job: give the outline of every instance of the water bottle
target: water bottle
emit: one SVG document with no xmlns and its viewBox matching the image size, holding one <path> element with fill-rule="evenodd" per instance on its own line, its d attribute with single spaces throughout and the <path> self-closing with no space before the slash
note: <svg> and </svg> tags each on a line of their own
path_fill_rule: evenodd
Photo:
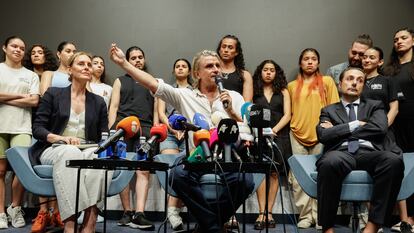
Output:
<svg viewBox="0 0 414 233">
<path fill-rule="evenodd" d="M 138 161 L 142 161 L 147 160 L 147 153 L 142 152 L 141 153 L 139 149 L 145 142 L 146 144 L 146 138 L 145 136 L 141 136 L 139 139 L 139 144 L 137 146 L 136 151 L 137 155 L 137 159 Z"/>
<path fill-rule="evenodd" d="M 118 158 L 120 158 L 125 159 L 126 157 L 126 148 L 127 146 L 125 142 L 124 143 L 124 139 L 122 136 L 118 141 L 116 145 L 116 153 Z"/>
<path fill-rule="evenodd" d="M 107 149 L 106 152 L 107 154 L 106 155 L 109 159 L 109 157 L 113 157 L 114 153 L 113 155 L 113 148 L 111 144 Z M 111 135 L 115 134 L 116 130 L 110 130 L 109 132 L 109 136 L 113 136 Z"/>
<path fill-rule="evenodd" d="M 106 140 L 107 140 L 109 135 L 108 132 L 102 132 L 101 135 L 101 143 Z M 107 155 L 107 151 L 109 148 L 103 151 L 98 154 L 98 158 L 105 158 L 109 155 Z"/>
</svg>

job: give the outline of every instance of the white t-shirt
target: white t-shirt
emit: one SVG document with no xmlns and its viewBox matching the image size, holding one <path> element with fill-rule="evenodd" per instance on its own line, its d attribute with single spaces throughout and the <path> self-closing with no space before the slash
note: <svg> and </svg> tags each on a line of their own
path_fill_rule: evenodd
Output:
<svg viewBox="0 0 414 233">
<path fill-rule="evenodd" d="M 18 69 L 11 68 L 4 63 L 0 63 L 0 92 L 5 93 L 39 95 L 39 78 L 37 74 L 23 67 Z M 32 134 L 31 124 L 32 114 L 31 107 L 22 108 L 0 103 L 0 133 L 13 134 L 22 134 L 20 133 Z"/>
<path fill-rule="evenodd" d="M 109 104 L 111 96 L 112 91 L 112 87 L 104 83 L 90 83 L 90 87 L 91 87 L 93 93 L 98 95 L 102 97 L 103 97 L 104 100 L 107 106 L 108 109 L 109 105 Z"/>
</svg>

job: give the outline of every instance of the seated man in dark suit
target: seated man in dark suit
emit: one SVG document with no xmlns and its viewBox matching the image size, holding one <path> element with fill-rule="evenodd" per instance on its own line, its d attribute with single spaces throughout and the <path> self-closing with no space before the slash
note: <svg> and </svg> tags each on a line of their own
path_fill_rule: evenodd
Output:
<svg viewBox="0 0 414 233">
<path fill-rule="evenodd" d="M 340 197 L 343 179 L 353 170 L 365 170 L 371 175 L 374 181 L 374 185 L 369 213 L 368 222 L 363 233 L 376 233 L 380 226 L 390 224 L 390 219 L 400 188 L 404 173 L 404 167 L 401 150 L 396 145 L 387 135 L 387 118 L 380 102 L 369 100 L 359 99 L 366 80 L 365 74 L 358 68 L 348 68 L 343 71 L 340 76 L 339 89 L 342 94 L 341 101 L 323 108 L 321 112 L 319 125 L 317 127 L 318 140 L 324 144 L 324 153 L 316 163 L 318 174 L 317 180 L 318 204 L 318 222 L 323 228 L 323 233 L 332 233 Z"/>
</svg>

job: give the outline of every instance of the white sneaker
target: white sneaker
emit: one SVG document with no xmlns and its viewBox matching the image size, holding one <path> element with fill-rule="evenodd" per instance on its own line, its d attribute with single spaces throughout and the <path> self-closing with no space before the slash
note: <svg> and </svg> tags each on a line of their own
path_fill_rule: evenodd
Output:
<svg viewBox="0 0 414 233">
<path fill-rule="evenodd" d="M 104 221 L 104 217 L 99 214 L 98 214 L 96 222 L 99 223 L 105 222 Z"/>
<path fill-rule="evenodd" d="M 16 228 L 24 227 L 26 224 L 23 216 L 24 214 L 23 209 L 22 211 L 21 206 L 17 206 L 13 208 L 11 205 L 7 208 L 7 214 L 9 215 L 12 226 Z"/>
<path fill-rule="evenodd" d="M 177 230 L 182 228 L 183 227 L 183 223 L 182 219 L 179 214 L 180 212 L 180 208 L 172 207 L 168 207 L 168 219 L 170 223 L 173 230 Z"/>
<path fill-rule="evenodd" d="M 0 213 L 0 229 L 7 229 L 8 227 L 8 219 L 6 213 Z"/>
</svg>

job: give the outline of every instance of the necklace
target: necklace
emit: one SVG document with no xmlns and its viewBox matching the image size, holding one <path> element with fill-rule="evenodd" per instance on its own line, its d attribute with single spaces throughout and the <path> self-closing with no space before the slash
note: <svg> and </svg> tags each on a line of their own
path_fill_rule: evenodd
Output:
<svg viewBox="0 0 414 233">
<path fill-rule="evenodd" d="M 222 72 L 222 76 L 224 76 L 221 78 L 225 79 L 228 79 L 228 75 L 231 73 L 226 73 Z"/>
</svg>

